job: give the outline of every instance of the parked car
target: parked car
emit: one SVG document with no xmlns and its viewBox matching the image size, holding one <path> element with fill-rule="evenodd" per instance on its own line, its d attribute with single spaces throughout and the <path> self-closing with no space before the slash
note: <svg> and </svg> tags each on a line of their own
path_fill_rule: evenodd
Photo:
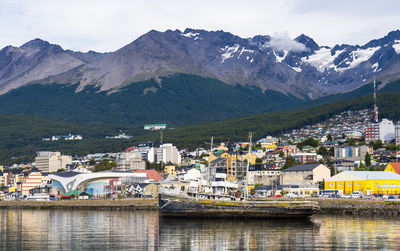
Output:
<svg viewBox="0 0 400 251">
<path fill-rule="evenodd" d="M 353 192 L 350 196 L 352 198 L 357 198 L 355 199 L 362 198 L 363 194 L 363 193 L 359 191 L 357 191 Z"/>
<path fill-rule="evenodd" d="M 349 194 L 344 194 L 340 197 L 343 198 L 351 198 L 351 195 Z"/>
</svg>

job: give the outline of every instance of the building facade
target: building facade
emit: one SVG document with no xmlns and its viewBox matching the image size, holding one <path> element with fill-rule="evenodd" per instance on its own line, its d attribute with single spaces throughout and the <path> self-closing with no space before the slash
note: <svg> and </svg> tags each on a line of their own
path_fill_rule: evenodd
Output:
<svg viewBox="0 0 400 251">
<path fill-rule="evenodd" d="M 40 170 L 43 172 L 56 172 L 60 169 L 66 169 L 66 165 L 71 164 L 72 164 L 72 157 L 67 155 L 63 155 L 59 152 L 39 151 L 41 152 L 37 152 L 37 155 L 35 159 L 35 166 Z"/>
<path fill-rule="evenodd" d="M 395 139 L 395 127 L 393 122 L 387 119 L 382 119 L 382 120 L 379 124 L 379 130 L 380 140 L 385 143 L 387 143 Z"/>
<path fill-rule="evenodd" d="M 369 152 L 369 146 L 363 145 L 361 146 L 345 146 L 335 147 L 334 150 L 334 155 L 335 159 L 339 159 L 355 161 L 359 161 L 364 160 L 366 153 Z"/>
<path fill-rule="evenodd" d="M 317 161 L 317 153 L 308 153 L 300 152 L 302 153 L 298 153 L 294 154 L 295 159 L 297 164 L 307 164 L 316 163 Z"/>
<path fill-rule="evenodd" d="M 320 181 L 326 180 L 331 177 L 330 173 L 331 173 L 329 168 L 322 164 L 306 164 L 304 165 L 299 165 L 289 168 L 282 170 L 281 181 L 281 185 L 286 185 L 298 183 L 305 183 L 314 184 Z"/>
<path fill-rule="evenodd" d="M 366 128 L 365 131 L 365 140 L 367 143 L 372 142 L 373 142 L 380 139 L 380 136 L 379 131 L 380 133 L 379 127 L 379 123 L 369 123 Z"/>
<path fill-rule="evenodd" d="M 328 190 L 334 189 L 341 190 L 345 194 L 350 194 L 354 192 L 358 191 L 362 192 L 367 195 L 380 194 L 400 194 L 400 177 L 397 173 L 385 171 L 344 171 L 330 178 L 325 181 L 325 189 Z"/>
<path fill-rule="evenodd" d="M 400 144 L 400 122 L 399 120 L 395 126 L 395 144 L 398 145 Z"/>
<path fill-rule="evenodd" d="M 170 162 L 176 164 L 180 164 L 181 162 L 181 157 L 177 148 L 170 143 L 168 143 L 160 145 L 160 147 L 157 151 L 157 162 L 161 162 L 166 163 Z"/>
<path fill-rule="evenodd" d="M 139 169 L 142 170 L 146 169 L 146 163 L 142 158 L 142 154 L 138 151 L 132 151 L 130 152 L 125 152 L 121 153 L 117 160 L 117 170 L 122 171 Z"/>
</svg>

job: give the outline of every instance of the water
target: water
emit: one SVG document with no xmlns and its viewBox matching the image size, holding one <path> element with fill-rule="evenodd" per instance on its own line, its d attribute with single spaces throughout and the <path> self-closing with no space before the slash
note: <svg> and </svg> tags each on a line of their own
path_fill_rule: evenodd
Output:
<svg viewBox="0 0 400 251">
<path fill-rule="evenodd" d="M 0 250 L 150 250 L 330 250 L 334 249 L 343 250 L 374 250 L 378 249 L 385 250 L 400 249 L 400 218 L 379 218 L 336 216 L 315 216 L 310 220 L 216 220 L 186 219 L 165 219 L 159 218 L 158 212 L 144 211 L 84 211 L 50 210 L 0 210 Z"/>
</svg>

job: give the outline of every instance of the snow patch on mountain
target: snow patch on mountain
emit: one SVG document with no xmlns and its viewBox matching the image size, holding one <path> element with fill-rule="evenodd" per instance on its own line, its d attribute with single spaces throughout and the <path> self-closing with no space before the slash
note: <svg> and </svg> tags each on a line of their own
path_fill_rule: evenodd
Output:
<svg viewBox="0 0 400 251">
<path fill-rule="evenodd" d="M 183 33 L 180 35 L 188 38 L 194 38 L 194 40 L 200 39 L 199 38 L 200 33 L 199 35 L 199 33 L 189 32 L 187 33 Z"/>
<path fill-rule="evenodd" d="M 221 48 L 220 52 L 223 54 L 221 56 L 222 58 L 221 64 L 222 63 L 226 60 L 233 57 L 235 53 L 239 50 L 240 46 L 239 44 L 235 44 L 234 46 L 226 46 L 225 48 Z"/>
<path fill-rule="evenodd" d="M 290 67 L 297 72 L 301 72 L 303 70 L 299 67 L 295 67 L 289 66 Z"/>
<path fill-rule="evenodd" d="M 394 50 L 395 50 L 397 54 L 400 54 L 400 40 L 395 40 L 393 45 L 392 46 Z"/>
<path fill-rule="evenodd" d="M 372 71 L 375 72 L 378 70 L 379 66 L 379 64 L 378 63 L 374 63 L 371 67 L 371 69 L 375 69 Z"/>
<path fill-rule="evenodd" d="M 350 55 L 352 58 L 353 59 L 349 62 L 347 62 L 347 66 L 345 67 L 338 67 L 337 70 L 341 72 L 342 72 L 346 70 L 351 69 L 356 67 L 360 64 L 366 61 L 373 56 L 375 52 L 381 48 L 380 46 L 376 47 L 372 47 L 364 49 L 358 49 L 350 53 Z M 345 60 L 348 61 L 348 58 Z"/>
<path fill-rule="evenodd" d="M 278 54 L 274 52 L 274 54 L 276 58 L 276 62 L 280 63 L 285 59 L 288 54 L 288 52 L 290 51 L 287 50 L 283 51 L 283 56 L 279 56 Z"/>
<path fill-rule="evenodd" d="M 249 50 L 244 48 L 246 47 L 242 47 L 242 48 L 238 56 L 238 60 L 242 54 L 245 53 L 254 53 L 254 50 Z"/>
<path fill-rule="evenodd" d="M 329 48 L 323 47 L 310 56 L 301 58 L 302 61 L 311 65 L 315 67 L 318 71 L 323 72 L 328 69 L 336 69 L 336 67 L 334 64 L 334 60 L 345 50 L 337 50 L 334 55 L 331 55 L 331 49 Z"/>
</svg>

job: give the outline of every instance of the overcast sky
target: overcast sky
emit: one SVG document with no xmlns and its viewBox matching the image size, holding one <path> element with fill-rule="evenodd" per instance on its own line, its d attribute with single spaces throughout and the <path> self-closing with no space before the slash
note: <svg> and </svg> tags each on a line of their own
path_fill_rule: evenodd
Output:
<svg viewBox="0 0 400 251">
<path fill-rule="evenodd" d="M 316 0 L 204 0 L 197 1 L 183 0 L 30 0 L 0 0 L 0 48 L 9 45 L 19 46 L 28 41 L 35 38 L 40 38 L 62 46 L 63 48 L 83 51 L 92 50 L 104 52 L 113 51 L 131 42 L 143 34 L 152 29 L 163 31 L 170 29 L 178 29 L 183 30 L 187 27 L 211 30 L 224 30 L 243 37 L 249 37 L 259 34 L 272 36 L 287 33 L 292 39 L 303 33 L 313 38 L 318 44 L 331 46 L 338 43 L 363 44 L 372 39 L 382 37 L 392 30 L 400 29 L 400 0 L 334 0 L 330 1 Z"/>
</svg>

